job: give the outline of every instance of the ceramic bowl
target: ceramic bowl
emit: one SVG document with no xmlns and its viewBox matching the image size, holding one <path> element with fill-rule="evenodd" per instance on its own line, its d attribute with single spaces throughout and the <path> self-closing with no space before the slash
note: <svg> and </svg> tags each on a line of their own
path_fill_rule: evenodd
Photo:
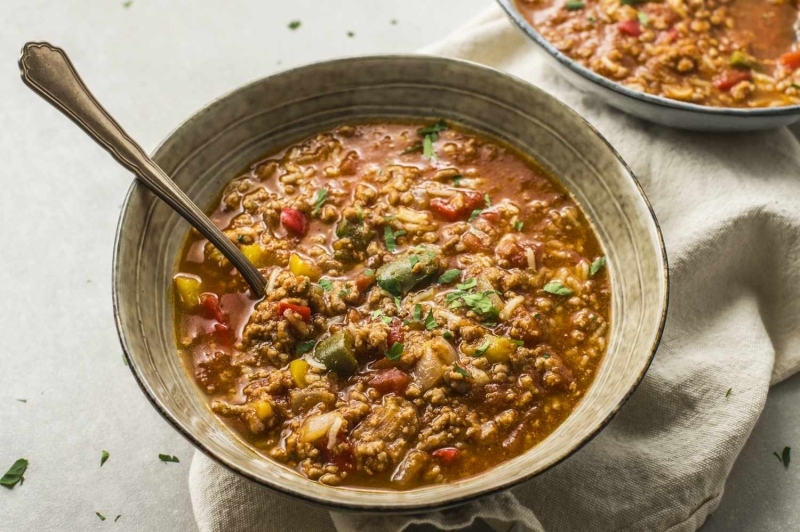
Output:
<svg viewBox="0 0 800 532">
<path fill-rule="evenodd" d="M 663 326 L 667 303 L 668 282 L 666 257 L 656 219 L 634 176 L 612 147 L 582 118 L 548 94 L 527 83 L 494 70 L 466 62 L 423 56 L 382 56 L 330 61 L 284 72 L 241 87 L 204 108 L 170 134 L 152 157 L 197 204 L 213 206 L 223 186 L 251 161 L 298 138 L 342 123 L 382 118 L 442 118 L 505 140 L 530 155 L 566 185 L 595 227 L 607 255 L 613 290 L 612 327 L 608 352 L 592 386 L 572 415 L 548 439 L 524 454 L 473 478 L 401 492 L 328 486 L 305 479 L 289 469 L 255 453 L 222 424 L 208 408 L 200 390 L 182 366 L 175 342 L 170 293 L 178 252 L 189 230 L 188 224 L 139 184 L 134 182 L 121 209 L 114 259 L 114 304 L 119 335 L 131 369 L 146 396 L 171 425 L 208 456 L 238 474 L 278 492 L 340 510 L 410 512 L 452 506 L 520 483 L 564 460 L 603 428 L 640 382 L 654 354 Z"/>
<path fill-rule="evenodd" d="M 577 88 L 593 95 L 610 106 L 642 119 L 670 127 L 700 131 L 737 132 L 770 129 L 790 125 L 800 120 L 800 105 L 752 109 L 711 107 L 688 103 L 636 91 L 600 75 L 576 62 L 550 44 L 518 11 L 514 0 L 497 0 L 511 20 L 533 44 L 547 53 L 551 63 L 566 80 Z"/>
</svg>

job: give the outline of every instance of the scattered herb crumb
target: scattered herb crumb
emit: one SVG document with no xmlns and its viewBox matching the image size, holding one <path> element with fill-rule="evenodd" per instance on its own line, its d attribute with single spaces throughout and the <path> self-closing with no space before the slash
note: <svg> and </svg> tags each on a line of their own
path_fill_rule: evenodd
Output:
<svg viewBox="0 0 800 532">
<path fill-rule="evenodd" d="M 18 482 L 21 486 L 24 482 L 24 474 L 29 464 L 28 460 L 20 457 L 0 479 L 0 485 L 10 489 L 12 489 Z"/>
<path fill-rule="evenodd" d="M 106 519 L 106 517 L 100 513 L 99 512 L 95 512 L 97 516 L 101 521 L 105 521 Z"/>
<path fill-rule="evenodd" d="M 114 522 L 116 522 L 120 519 L 121 515 L 122 514 L 118 515 L 117 515 L 114 520 Z"/>
<path fill-rule="evenodd" d="M 101 467 L 102 467 L 108 459 L 110 457 L 110 453 L 108 451 L 104 450 L 103 450 L 101 454 L 100 468 Z"/>
<path fill-rule="evenodd" d="M 785 447 L 780 455 L 776 452 L 773 453 L 783 465 L 785 469 L 788 469 L 790 463 L 790 459 L 791 447 Z"/>
<path fill-rule="evenodd" d="M 160 460 L 165 463 L 170 462 L 175 463 L 179 463 L 179 460 L 177 456 L 171 456 L 167 454 L 159 454 L 158 456 L 159 460 Z"/>
<path fill-rule="evenodd" d="M 348 31 L 347 34 L 347 36 L 351 38 L 355 36 L 355 33 L 352 31 Z"/>
<path fill-rule="evenodd" d="M 728 388 L 725 395 L 726 398 L 730 397 L 730 396 L 732 392 L 732 388 Z"/>
<path fill-rule="evenodd" d="M 397 25 L 398 22 L 397 19 L 391 19 L 391 24 L 393 25 Z"/>
<path fill-rule="evenodd" d="M 129 366 L 128 365 L 127 359 L 124 353 L 122 355 L 122 359 L 125 366 Z"/>
<path fill-rule="evenodd" d="M 293 20 L 288 24 L 288 28 L 291 30 L 295 30 L 299 28 L 301 25 L 301 21 L 299 20 Z"/>
<path fill-rule="evenodd" d="M 27 399 L 21 398 L 17 398 L 19 399 L 15 399 L 19 402 L 23 403 L 27 403 Z"/>
<path fill-rule="evenodd" d="M 123 2 L 122 6 L 127 9 L 127 8 L 131 7 L 132 3 L 133 3 L 132 0 L 128 0 L 128 1 Z"/>
</svg>

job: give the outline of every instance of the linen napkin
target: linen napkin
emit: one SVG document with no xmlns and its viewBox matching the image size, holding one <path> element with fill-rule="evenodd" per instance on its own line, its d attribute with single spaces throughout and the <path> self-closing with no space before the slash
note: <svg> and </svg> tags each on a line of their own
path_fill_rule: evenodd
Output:
<svg viewBox="0 0 800 532">
<path fill-rule="evenodd" d="M 412 516 L 333 514 L 286 499 L 235 476 L 197 452 L 190 473 L 190 487 L 196 519 L 201 532 L 336 530 L 343 532 L 401 531 L 412 523 L 432 523 L 444 529 L 460 529 L 478 517 L 504 521 L 535 532 L 584 531 L 695 531 L 719 504 L 727 475 L 761 412 L 770 385 L 788 377 L 800 368 L 800 328 L 795 326 L 800 309 L 800 144 L 788 129 L 760 133 L 720 135 L 672 130 L 631 118 L 577 91 L 557 76 L 540 52 L 512 27 L 498 8 L 494 7 L 424 53 L 462 58 L 490 65 L 537 84 L 582 114 L 612 143 L 638 176 L 662 225 L 670 262 L 672 290 L 665 334 L 652 366 L 635 394 L 603 432 L 567 461 L 511 491 L 449 511 Z"/>
</svg>

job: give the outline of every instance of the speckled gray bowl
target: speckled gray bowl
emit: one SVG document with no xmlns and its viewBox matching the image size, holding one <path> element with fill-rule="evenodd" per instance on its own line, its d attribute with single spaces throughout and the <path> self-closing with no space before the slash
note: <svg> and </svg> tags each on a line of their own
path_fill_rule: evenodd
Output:
<svg viewBox="0 0 800 532">
<path fill-rule="evenodd" d="M 114 260 L 114 304 L 120 338 L 134 376 L 153 405 L 179 432 L 210 457 L 240 475 L 279 492 L 340 510 L 409 512 L 455 505 L 520 483 L 564 460 L 603 428 L 641 381 L 658 344 L 666 312 L 668 287 L 667 266 L 659 228 L 648 203 L 630 170 L 604 139 L 578 115 L 542 91 L 518 79 L 476 64 L 423 56 L 388 56 L 338 60 L 307 66 L 256 81 L 225 96 L 198 112 L 170 135 L 156 151 L 153 157 L 198 204 L 210 206 L 225 183 L 252 160 L 301 136 L 345 122 L 374 118 L 444 118 L 501 138 L 527 152 L 563 181 L 595 226 L 607 254 L 613 286 L 613 322 L 608 354 L 589 392 L 570 417 L 546 440 L 525 454 L 473 478 L 404 492 L 331 487 L 310 481 L 252 451 L 220 423 L 206 406 L 200 391 L 182 367 L 174 339 L 170 292 L 177 254 L 188 230 L 186 223 L 139 184 L 132 185 L 120 216 Z"/>
<path fill-rule="evenodd" d="M 514 0 L 497 0 L 514 24 L 536 45 L 547 53 L 558 72 L 570 83 L 582 91 L 592 94 L 609 105 L 631 115 L 666 126 L 690 130 L 724 132 L 736 132 L 771 129 L 790 125 L 800 120 L 800 105 L 766 108 L 727 108 L 703 106 L 653 95 L 634 90 L 600 75 L 576 62 L 549 43 L 518 11 Z"/>
</svg>

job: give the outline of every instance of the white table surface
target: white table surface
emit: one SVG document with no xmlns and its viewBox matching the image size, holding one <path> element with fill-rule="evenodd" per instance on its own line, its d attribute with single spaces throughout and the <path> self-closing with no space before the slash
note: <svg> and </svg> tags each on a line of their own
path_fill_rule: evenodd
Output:
<svg viewBox="0 0 800 532">
<path fill-rule="evenodd" d="M 411 52 L 438 39 L 480 11 L 490 0 L 323 1 L 219 0 L 135 0 L 126 8 L 121 0 L 3 0 L 0 9 L 0 217 L 0 295 L 0 475 L 20 456 L 31 460 L 24 486 L 0 491 L 0 530 L 58 530 L 195 530 L 186 479 L 193 450 L 149 405 L 123 362 L 112 317 L 110 280 L 112 247 L 119 208 L 132 178 L 71 123 L 24 87 L 18 78 L 16 62 L 21 45 L 28 40 L 47 40 L 66 49 L 89 87 L 136 140 L 149 151 L 187 116 L 214 98 L 246 82 L 292 66 L 323 59 L 349 55 Z M 800 454 L 800 379 L 795 378 L 771 391 L 766 410 L 732 473 L 721 507 L 702 529 L 706 532 L 737 530 L 783 531 L 798 529 L 800 510 L 784 492 L 800 480 L 800 463 L 786 471 L 777 470 L 771 453 L 795 442 Z M 161 464 L 158 453 L 177 454 L 181 464 Z M 102 449 L 112 454 L 103 468 L 98 467 Z M 295 32 L 286 27 L 292 19 L 303 22 Z M 101 523 L 96 510 L 110 519 Z"/>
</svg>

